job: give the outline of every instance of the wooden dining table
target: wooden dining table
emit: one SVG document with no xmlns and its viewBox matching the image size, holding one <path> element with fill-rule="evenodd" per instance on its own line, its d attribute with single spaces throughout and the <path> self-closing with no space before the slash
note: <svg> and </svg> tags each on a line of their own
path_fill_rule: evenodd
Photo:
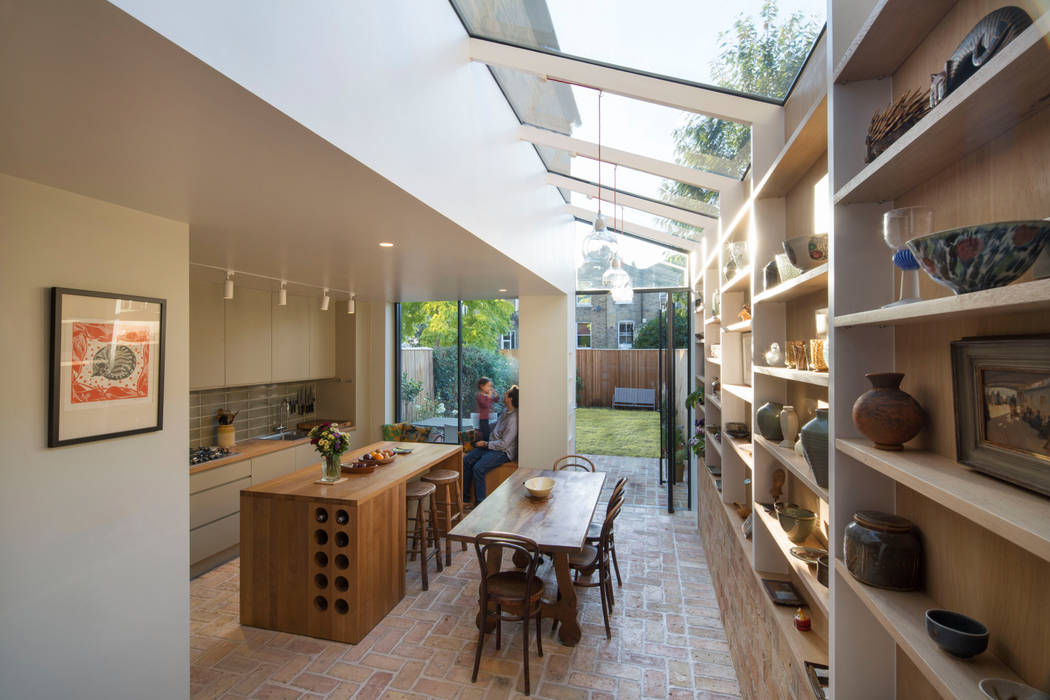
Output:
<svg viewBox="0 0 1050 700">
<path fill-rule="evenodd" d="M 552 558 L 558 592 L 548 591 L 541 604 L 541 616 L 558 620 L 560 624 L 559 639 L 565 644 L 571 646 L 579 642 L 582 634 L 578 618 L 578 602 L 569 562 L 571 554 L 579 552 L 585 544 L 588 529 L 596 510 L 606 475 L 600 472 L 558 471 L 519 468 L 448 533 L 448 540 L 474 542 L 478 534 L 485 532 L 505 532 L 529 538 L 535 541 L 541 551 Z M 551 477 L 556 483 L 549 499 L 541 500 L 531 498 L 523 485 L 524 480 L 538 476 Z M 501 557 L 503 552 L 493 549 L 490 557 Z M 490 568 L 498 562 L 490 561 Z"/>
</svg>

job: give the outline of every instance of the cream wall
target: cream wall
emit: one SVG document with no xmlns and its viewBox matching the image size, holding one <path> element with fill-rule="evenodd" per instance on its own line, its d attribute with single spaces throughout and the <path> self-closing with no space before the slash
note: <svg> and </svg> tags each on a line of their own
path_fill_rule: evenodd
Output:
<svg viewBox="0 0 1050 700">
<path fill-rule="evenodd" d="M 143 698 L 184 700 L 189 694 L 188 473 L 186 459 L 188 420 L 188 229 L 186 225 L 0 174 L 0 337 L 4 338 L 3 400 L 0 404 L 0 569 L 0 697 L 23 700 Z M 167 299 L 163 431 L 52 449 L 46 448 L 50 286 L 121 292 Z"/>
<path fill-rule="evenodd" d="M 558 295 L 554 296 L 524 296 L 519 298 L 519 382 L 522 394 L 519 421 L 519 465 L 530 467 L 548 467 L 559 457 L 571 453 L 574 437 L 575 359 L 573 349 L 568 346 L 569 328 L 574 318 L 574 295 Z"/>
<path fill-rule="evenodd" d="M 394 305 L 390 303 L 359 301 L 356 306 L 355 351 L 356 378 L 355 384 L 356 422 L 357 428 L 354 445 L 364 445 L 381 439 L 380 425 L 394 421 L 394 350 L 395 344 Z"/>
</svg>

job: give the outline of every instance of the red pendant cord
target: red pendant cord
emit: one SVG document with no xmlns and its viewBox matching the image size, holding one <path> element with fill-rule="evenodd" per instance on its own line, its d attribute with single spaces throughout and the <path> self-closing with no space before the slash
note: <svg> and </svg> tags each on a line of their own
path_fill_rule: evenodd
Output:
<svg viewBox="0 0 1050 700">
<path fill-rule="evenodd" d="M 599 218 L 601 214 L 601 203 L 602 199 L 601 186 L 601 168 L 602 164 L 601 157 L 601 100 L 603 91 L 599 89 L 598 94 L 598 199 L 599 199 L 598 214 Z M 615 215 L 615 207 L 614 209 L 614 217 Z"/>
</svg>

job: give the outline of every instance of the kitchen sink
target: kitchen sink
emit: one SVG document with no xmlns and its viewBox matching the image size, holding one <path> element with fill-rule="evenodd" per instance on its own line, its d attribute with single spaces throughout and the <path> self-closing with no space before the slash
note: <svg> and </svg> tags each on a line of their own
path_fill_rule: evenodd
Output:
<svg viewBox="0 0 1050 700">
<path fill-rule="evenodd" d="M 308 437 L 308 432 L 297 430 L 287 430 L 289 431 L 280 432 L 262 436 L 257 439 L 268 440 L 272 440 L 291 441 L 298 440 Z"/>
</svg>

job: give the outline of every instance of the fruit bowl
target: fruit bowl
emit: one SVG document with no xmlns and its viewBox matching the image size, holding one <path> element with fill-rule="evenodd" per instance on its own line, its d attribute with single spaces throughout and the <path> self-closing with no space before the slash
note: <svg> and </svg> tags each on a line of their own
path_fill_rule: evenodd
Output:
<svg viewBox="0 0 1050 700">
<path fill-rule="evenodd" d="M 374 450 L 363 455 L 358 459 L 362 462 L 381 465 L 385 465 L 393 462 L 395 455 L 394 450 L 385 449 L 387 450 Z"/>
<path fill-rule="evenodd" d="M 938 232 L 907 241 L 906 245 L 926 273 L 937 282 L 957 294 L 961 294 L 1004 286 L 1017 279 L 1030 268 L 1050 238 L 1050 222 L 1042 220 L 1026 220 L 995 223 L 957 228 Z"/>
<path fill-rule="evenodd" d="M 828 262 L 828 234 L 811 234 L 789 238 L 783 242 L 783 247 L 791 264 L 803 271 L 811 269 Z"/>
<path fill-rule="evenodd" d="M 523 484 L 531 497 L 539 499 L 545 499 L 549 497 L 556 483 L 554 479 L 547 477 L 535 477 L 524 481 Z"/>
</svg>

